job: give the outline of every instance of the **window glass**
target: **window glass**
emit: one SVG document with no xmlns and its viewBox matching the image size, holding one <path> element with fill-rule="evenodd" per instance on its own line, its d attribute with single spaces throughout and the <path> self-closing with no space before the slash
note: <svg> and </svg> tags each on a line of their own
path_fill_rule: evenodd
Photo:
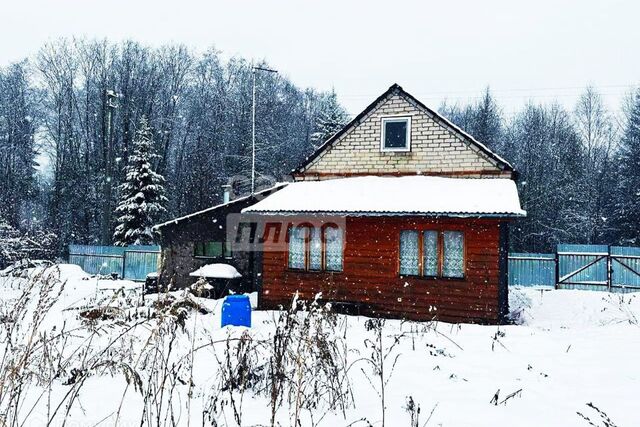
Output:
<svg viewBox="0 0 640 427">
<path fill-rule="evenodd" d="M 342 271 L 343 265 L 343 240 L 342 229 L 335 227 L 329 227 L 325 229 L 325 242 L 326 252 L 325 256 L 326 270 L 331 271 Z"/>
<path fill-rule="evenodd" d="M 400 232 L 400 274 L 405 275 L 419 275 L 419 266 L 418 259 L 419 255 L 418 240 L 418 231 L 409 231 L 405 230 Z"/>
<path fill-rule="evenodd" d="M 194 245 L 194 256 L 202 256 L 204 253 L 204 244 L 199 242 L 196 242 Z"/>
<path fill-rule="evenodd" d="M 400 119 L 398 120 L 390 120 L 384 121 L 385 134 L 384 135 L 384 147 L 388 149 L 394 149 L 407 148 L 407 119 Z"/>
<path fill-rule="evenodd" d="M 455 278 L 464 277 L 464 252 L 463 233 L 455 231 L 445 231 L 443 234 L 443 277 L 453 277 Z"/>
<path fill-rule="evenodd" d="M 319 228 L 315 227 L 311 229 L 310 249 L 309 260 L 309 270 L 322 270 L 322 242 Z"/>
<path fill-rule="evenodd" d="M 289 267 L 295 269 L 305 269 L 305 231 L 304 227 L 295 227 L 290 230 L 289 243 Z"/>
<path fill-rule="evenodd" d="M 206 243 L 205 252 L 205 256 L 214 257 L 218 257 L 222 255 L 223 251 L 223 246 L 222 242 L 214 241 L 210 241 Z"/>
<path fill-rule="evenodd" d="M 423 261 L 424 269 L 423 274 L 426 276 L 438 276 L 438 235 L 437 231 L 425 231 L 423 235 Z"/>
<path fill-rule="evenodd" d="M 194 255 L 204 257 L 221 257 L 223 253 L 223 243 L 218 241 L 209 241 L 207 242 L 197 242 L 195 245 Z"/>
</svg>

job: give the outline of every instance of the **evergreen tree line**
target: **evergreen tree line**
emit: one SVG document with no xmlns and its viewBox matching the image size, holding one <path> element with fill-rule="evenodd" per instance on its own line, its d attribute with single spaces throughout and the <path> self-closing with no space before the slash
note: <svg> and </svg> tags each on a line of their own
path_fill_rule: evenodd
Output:
<svg viewBox="0 0 640 427">
<path fill-rule="evenodd" d="M 149 131 L 148 169 L 162 179 L 165 195 L 149 215 L 156 222 L 199 210 L 221 202 L 221 186 L 232 182 L 235 194 L 245 194 L 250 190 L 253 66 L 269 66 L 263 62 L 253 64 L 240 56 L 225 59 L 213 47 L 199 55 L 179 44 L 153 48 L 131 41 L 112 43 L 105 40 L 65 39 L 45 44 L 34 57 L 0 69 L 0 217 L 12 228 L 24 231 L 36 229 L 50 230 L 57 236 L 55 251 L 61 254 L 70 242 L 91 244 L 122 242 L 122 234 L 113 235 L 119 223 L 141 224 L 140 220 L 127 215 L 124 201 L 131 199 L 130 165 L 135 163 L 136 135 L 144 121 Z M 349 118 L 332 93 L 300 88 L 283 75 L 258 71 L 256 75 L 256 188 L 262 188 L 282 179 L 322 141 Z"/>
<path fill-rule="evenodd" d="M 607 109 L 600 94 L 593 87 L 587 87 L 580 96 L 574 108 L 570 111 L 555 103 L 544 105 L 529 103 L 511 117 L 506 118 L 488 88 L 478 102 L 465 105 L 443 103 L 439 110 L 452 121 L 505 158 L 514 166 L 519 175 L 517 183 L 522 204 L 528 213 L 527 218 L 516 222 L 511 228 L 511 250 L 525 252 L 553 251 L 558 243 L 640 245 L 640 90 L 630 93 L 623 102 L 621 117 L 617 117 Z"/>
</svg>

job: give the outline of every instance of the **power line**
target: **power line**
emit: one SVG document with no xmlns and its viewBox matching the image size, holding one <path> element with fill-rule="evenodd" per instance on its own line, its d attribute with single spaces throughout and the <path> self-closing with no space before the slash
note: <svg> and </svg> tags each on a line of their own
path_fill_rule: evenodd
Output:
<svg viewBox="0 0 640 427">
<path fill-rule="evenodd" d="M 587 87 L 591 87 L 597 90 L 600 89 L 609 89 L 613 88 L 630 89 L 638 87 L 638 85 L 630 84 L 625 84 L 623 85 L 602 85 L 598 86 L 594 85 L 576 86 L 547 87 L 531 88 L 491 89 L 491 92 L 495 94 L 509 92 L 526 92 L 549 91 L 578 90 L 582 91 Z M 476 94 L 483 91 L 473 90 L 461 90 L 457 91 L 442 91 L 416 92 L 415 95 L 427 100 L 430 97 L 436 97 L 440 98 L 443 94 L 445 96 L 455 94 Z M 354 94 L 350 95 L 341 95 L 340 98 L 359 98 L 376 97 L 380 94 Z"/>
<path fill-rule="evenodd" d="M 564 99 L 565 106 L 568 99 L 577 98 L 582 94 L 586 87 L 591 87 L 597 91 L 599 95 L 605 98 L 614 96 L 619 97 L 638 87 L 638 85 L 626 84 L 613 84 L 609 85 L 562 86 L 558 87 L 524 88 L 517 88 L 497 90 L 491 89 L 491 92 L 495 97 L 499 104 L 501 100 L 516 100 L 520 99 L 526 103 L 528 100 L 546 100 L 551 101 Z M 442 91 L 414 93 L 416 97 L 427 103 L 435 101 L 444 102 L 452 104 L 477 101 L 483 98 L 483 91 L 473 90 L 463 90 L 459 91 Z M 349 95 L 339 96 L 340 99 L 375 99 L 379 95 L 359 95 Z M 620 108 L 607 108 L 610 113 L 621 113 L 624 111 Z M 509 109 L 511 114 L 517 112 L 518 108 L 511 106 Z M 621 90 L 613 91 L 609 90 L 605 91 L 600 91 L 603 89 L 614 89 L 618 88 Z M 351 118 L 355 117 L 357 113 L 348 112 Z M 556 91 L 553 93 L 534 93 L 546 91 Z M 563 91 L 576 91 L 573 93 L 557 93 Z M 528 93 L 516 94 L 513 92 L 530 92 Z M 505 93 L 508 95 L 500 95 Z"/>
</svg>

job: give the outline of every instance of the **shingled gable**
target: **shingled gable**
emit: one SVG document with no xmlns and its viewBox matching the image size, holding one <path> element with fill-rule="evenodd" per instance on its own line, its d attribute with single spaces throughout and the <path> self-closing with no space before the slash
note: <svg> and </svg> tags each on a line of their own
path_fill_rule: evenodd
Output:
<svg viewBox="0 0 640 427">
<path fill-rule="evenodd" d="M 310 156 L 306 159 L 305 163 L 291 172 L 295 180 L 311 180 L 336 177 L 364 175 L 408 175 L 417 174 L 451 176 L 473 176 L 477 177 L 494 176 L 512 177 L 514 170 L 510 164 L 471 136 L 439 114 L 426 106 L 395 83 L 342 129 L 330 138 Z M 380 152 L 381 118 L 394 116 L 411 116 L 411 150 L 407 152 Z"/>
</svg>

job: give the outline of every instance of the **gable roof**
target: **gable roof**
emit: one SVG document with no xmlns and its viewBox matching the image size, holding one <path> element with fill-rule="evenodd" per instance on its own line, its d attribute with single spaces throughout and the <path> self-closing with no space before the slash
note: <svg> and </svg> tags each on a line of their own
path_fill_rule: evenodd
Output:
<svg viewBox="0 0 640 427">
<path fill-rule="evenodd" d="M 380 105 L 384 100 L 397 93 L 406 98 L 431 115 L 437 121 L 444 126 L 449 128 L 454 132 L 458 134 L 467 142 L 476 146 L 482 152 L 495 162 L 506 171 L 514 171 L 513 166 L 503 158 L 491 150 L 485 145 L 440 114 L 428 107 L 416 98 L 407 92 L 395 82 L 392 86 L 375 100 L 339 131 L 332 136 L 327 140 L 310 155 L 306 158 L 304 163 L 292 171 L 293 174 L 304 172 L 307 167 L 345 134 L 360 124 L 363 119 L 372 111 Z"/>
</svg>

